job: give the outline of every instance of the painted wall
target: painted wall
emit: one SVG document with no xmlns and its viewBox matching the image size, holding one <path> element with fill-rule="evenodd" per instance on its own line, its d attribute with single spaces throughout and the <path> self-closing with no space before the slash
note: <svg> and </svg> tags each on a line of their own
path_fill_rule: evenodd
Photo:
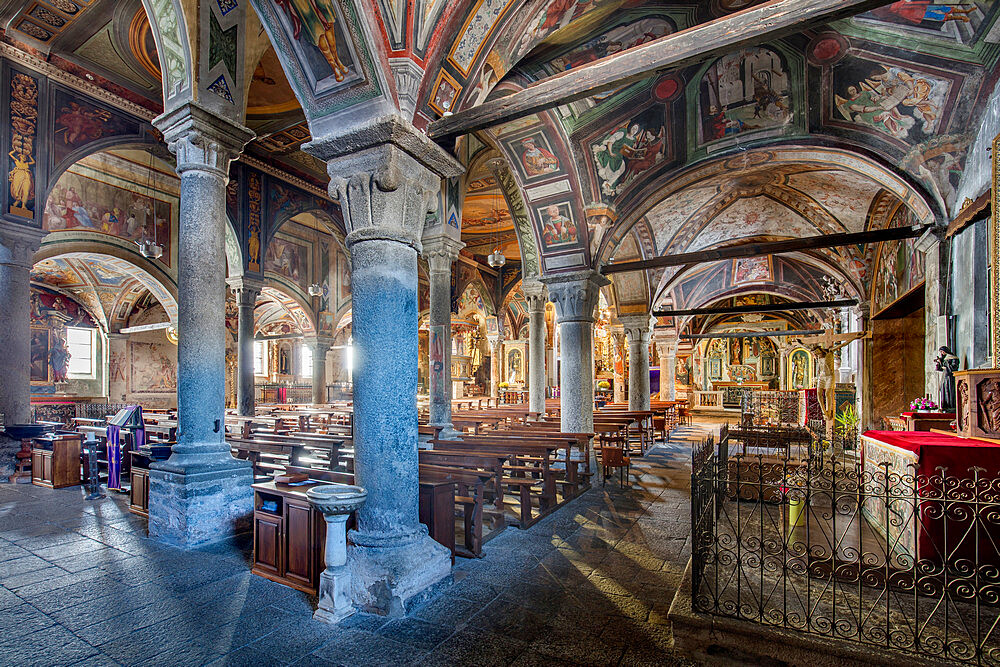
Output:
<svg viewBox="0 0 1000 667">
<path fill-rule="evenodd" d="M 952 318 L 950 338 L 963 369 L 987 367 L 989 354 L 989 285 L 987 263 L 988 233 L 989 220 L 982 220 L 954 235 L 951 241 L 952 288 L 949 301 Z"/>
<path fill-rule="evenodd" d="M 62 395 L 100 398 L 104 396 L 105 354 L 104 337 L 94 320 L 80 303 L 67 295 L 32 285 L 31 290 L 31 396 L 36 397 L 52 396 L 58 391 Z M 65 326 L 82 327 L 98 330 L 95 339 L 95 376 L 89 379 L 68 377 L 66 383 L 57 386 L 50 352 L 59 340 L 65 341 Z"/>
</svg>

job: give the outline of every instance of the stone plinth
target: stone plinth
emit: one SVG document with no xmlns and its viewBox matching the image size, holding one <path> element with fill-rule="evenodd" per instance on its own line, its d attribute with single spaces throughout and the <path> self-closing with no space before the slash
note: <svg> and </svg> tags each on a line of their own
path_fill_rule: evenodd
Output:
<svg viewBox="0 0 1000 667">
<path fill-rule="evenodd" d="M 149 534 L 166 543 L 186 547 L 218 541 L 249 529 L 253 500 L 252 488 L 253 476 L 249 462 L 233 459 L 232 463 L 224 462 L 214 466 L 172 466 L 169 461 L 151 464 L 149 475 Z"/>
</svg>

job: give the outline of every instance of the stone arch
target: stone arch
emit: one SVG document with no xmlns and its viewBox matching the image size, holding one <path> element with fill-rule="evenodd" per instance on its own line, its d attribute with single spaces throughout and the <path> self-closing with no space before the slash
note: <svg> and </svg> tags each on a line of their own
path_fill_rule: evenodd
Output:
<svg viewBox="0 0 1000 667">
<path fill-rule="evenodd" d="M 314 334 L 317 330 L 314 316 L 308 298 L 297 289 L 292 287 L 278 275 L 267 274 L 265 284 L 258 299 L 258 305 L 262 300 L 272 302 L 289 316 L 301 333 L 306 334 Z"/>
<path fill-rule="evenodd" d="M 158 55 L 163 86 L 164 110 L 169 111 L 190 97 L 193 92 L 194 65 L 189 37 L 191 33 L 182 0 L 142 0 L 151 28 Z"/>
<path fill-rule="evenodd" d="M 35 264 L 48 259 L 76 259 L 106 266 L 132 278 L 140 284 L 154 296 L 163 308 L 171 322 L 177 322 L 178 309 L 176 283 L 155 261 L 147 259 L 138 253 L 110 243 L 80 240 L 66 241 L 53 240 L 50 235 L 44 239 L 34 258 Z M 121 300 L 120 296 L 113 306 L 117 307 Z"/>
</svg>

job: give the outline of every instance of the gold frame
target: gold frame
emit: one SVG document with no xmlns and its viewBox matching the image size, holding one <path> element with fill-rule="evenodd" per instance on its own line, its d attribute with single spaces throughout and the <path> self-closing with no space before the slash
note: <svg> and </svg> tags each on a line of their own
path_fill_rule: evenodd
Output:
<svg viewBox="0 0 1000 667">
<path fill-rule="evenodd" d="M 998 214 L 998 203 L 1000 203 L 1000 161 L 998 161 L 998 151 L 1000 151 L 1000 133 L 992 140 L 991 165 L 991 220 L 989 241 L 991 245 L 989 254 L 990 258 L 990 299 L 991 353 L 994 368 L 1000 368 L 1000 284 L 997 279 L 997 271 L 1000 266 L 1000 214 Z"/>
</svg>

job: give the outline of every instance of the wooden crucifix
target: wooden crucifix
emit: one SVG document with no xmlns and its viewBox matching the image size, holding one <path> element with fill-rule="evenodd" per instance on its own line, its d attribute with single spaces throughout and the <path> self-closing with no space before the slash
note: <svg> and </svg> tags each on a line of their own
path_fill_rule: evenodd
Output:
<svg viewBox="0 0 1000 667">
<path fill-rule="evenodd" d="M 836 408 L 835 391 L 834 367 L 835 361 L 834 352 L 857 340 L 871 337 L 871 332 L 865 331 L 837 334 L 831 329 L 825 329 L 822 334 L 796 338 L 797 342 L 804 347 L 820 362 L 816 382 L 819 403 L 827 426 L 828 433 L 832 431 L 832 426 Z"/>
</svg>

